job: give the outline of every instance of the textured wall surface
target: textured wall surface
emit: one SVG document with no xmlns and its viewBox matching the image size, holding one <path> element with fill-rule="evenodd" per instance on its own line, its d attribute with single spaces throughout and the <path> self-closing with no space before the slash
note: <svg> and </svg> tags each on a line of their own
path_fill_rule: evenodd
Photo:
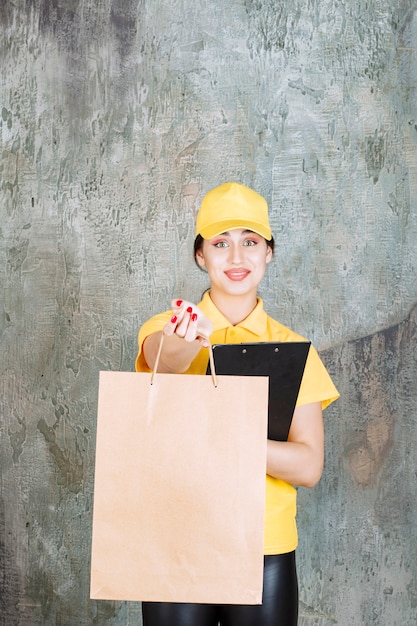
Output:
<svg viewBox="0 0 417 626">
<path fill-rule="evenodd" d="M 270 314 L 312 339 L 322 352 L 343 397 L 326 412 L 327 462 L 320 486 L 299 493 L 301 626 L 413 625 L 417 615 L 417 532 L 413 516 L 417 497 L 415 427 L 417 415 L 416 369 L 417 231 L 417 9 L 413 0 L 258 0 L 202 1 L 114 0 L 3 0 L 0 5 L 0 281 L 1 366 L 0 393 L 0 622 L 3 626 L 140 624 L 140 604 L 89 601 L 89 571 L 98 375 L 100 369 L 133 370 L 138 326 L 152 313 L 166 308 L 174 295 L 197 300 L 207 284 L 192 262 L 193 219 L 203 194 L 213 186 L 232 178 L 253 186 L 269 200 L 277 250 L 261 291 Z"/>
</svg>

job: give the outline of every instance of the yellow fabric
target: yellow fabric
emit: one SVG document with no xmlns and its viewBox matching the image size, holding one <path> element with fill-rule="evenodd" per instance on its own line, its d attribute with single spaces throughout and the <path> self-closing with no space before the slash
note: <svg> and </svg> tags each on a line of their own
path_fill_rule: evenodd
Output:
<svg viewBox="0 0 417 626">
<path fill-rule="evenodd" d="M 263 307 L 263 301 L 259 297 L 257 306 L 245 320 L 236 326 L 231 325 L 212 302 L 208 292 L 198 306 L 213 323 L 213 332 L 210 338 L 212 344 L 221 343 L 259 342 L 274 341 L 304 341 L 305 339 L 267 315 Z M 292 485 L 267 475 L 266 482 L 265 539 L 264 554 L 286 553 L 295 549 L 298 543 L 296 523 L 296 490 Z M 311 345 L 297 401 L 298 406 L 320 401 L 323 409 L 340 396 L 315 349 Z M 138 337 L 139 351 L 136 361 L 136 371 L 150 371 L 143 357 L 142 346 L 146 336 L 163 329 L 173 312 L 167 311 L 149 319 L 140 329 Z M 205 374 L 208 362 L 208 351 L 202 348 L 185 374 Z"/>
</svg>

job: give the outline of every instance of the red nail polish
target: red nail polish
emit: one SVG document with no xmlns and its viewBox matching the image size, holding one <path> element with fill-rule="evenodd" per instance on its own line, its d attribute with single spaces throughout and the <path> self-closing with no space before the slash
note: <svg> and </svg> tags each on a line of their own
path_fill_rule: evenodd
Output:
<svg viewBox="0 0 417 626">
<path fill-rule="evenodd" d="M 188 307 L 187 310 L 188 313 L 191 313 L 192 311 L 192 307 Z"/>
<path fill-rule="evenodd" d="M 179 307 L 181 306 L 183 301 L 181 300 L 177 300 L 176 302 L 176 306 Z"/>
<path fill-rule="evenodd" d="M 197 320 L 197 315 L 198 314 L 194 313 L 193 314 L 191 317 L 191 321 L 194 322 Z"/>
<path fill-rule="evenodd" d="M 175 315 L 173 316 L 172 317 L 170 321 L 172 322 L 170 323 L 175 323 L 177 320 L 177 316 Z"/>
</svg>

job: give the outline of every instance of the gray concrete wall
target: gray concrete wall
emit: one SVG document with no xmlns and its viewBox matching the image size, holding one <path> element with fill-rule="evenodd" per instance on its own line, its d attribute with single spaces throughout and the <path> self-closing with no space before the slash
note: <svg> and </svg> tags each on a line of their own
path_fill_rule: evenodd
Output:
<svg viewBox="0 0 417 626">
<path fill-rule="evenodd" d="M 312 491 L 299 489 L 300 544 L 298 552 L 302 626 L 412 625 L 417 616 L 415 429 L 417 410 L 416 374 L 417 230 L 417 10 L 412 0 L 245 1 L 43 0 L 3 0 L 0 6 L 1 110 L 0 211 L 1 341 L 0 624 L 7 625 L 140 625 L 140 605 L 89 601 L 89 570 L 98 374 L 100 369 L 133 370 L 138 326 L 152 313 L 166 308 L 173 295 L 197 299 L 207 284 L 192 262 L 193 218 L 202 196 L 210 187 L 233 178 L 252 186 L 269 199 L 277 254 L 261 291 L 271 314 L 316 342 L 343 396 L 326 414 L 327 458 L 322 483 Z"/>
</svg>

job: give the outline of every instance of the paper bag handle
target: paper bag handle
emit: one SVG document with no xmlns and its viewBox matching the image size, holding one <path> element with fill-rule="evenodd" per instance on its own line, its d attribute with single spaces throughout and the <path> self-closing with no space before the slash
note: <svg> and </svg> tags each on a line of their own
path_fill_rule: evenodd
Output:
<svg viewBox="0 0 417 626">
<path fill-rule="evenodd" d="M 215 369 L 213 353 L 212 346 L 209 341 L 208 351 L 209 349 L 209 355 L 211 374 L 212 380 L 214 387 L 217 387 L 217 379 Z M 152 386 L 154 377 L 157 372 L 160 356 L 162 349 L 164 338 L 164 334 L 162 333 L 154 365 L 154 368 L 152 372 L 150 383 Z"/>
</svg>

